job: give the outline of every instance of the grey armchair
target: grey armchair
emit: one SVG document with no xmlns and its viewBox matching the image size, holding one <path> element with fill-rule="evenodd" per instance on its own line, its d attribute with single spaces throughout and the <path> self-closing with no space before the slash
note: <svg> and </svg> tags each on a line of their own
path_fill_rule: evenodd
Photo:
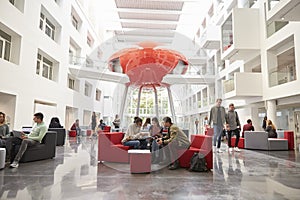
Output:
<svg viewBox="0 0 300 200">
<path fill-rule="evenodd" d="M 49 128 L 48 131 L 53 131 L 57 132 L 56 146 L 63 146 L 65 144 L 66 132 L 65 128 Z"/>
<path fill-rule="evenodd" d="M 41 144 L 36 145 L 32 146 L 28 146 L 20 161 L 21 162 L 27 162 L 41 160 L 48 159 L 52 158 L 56 156 L 56 137 L 57 133 L 53 131 L 48 131 L 44 137 Z"/>
</svg>

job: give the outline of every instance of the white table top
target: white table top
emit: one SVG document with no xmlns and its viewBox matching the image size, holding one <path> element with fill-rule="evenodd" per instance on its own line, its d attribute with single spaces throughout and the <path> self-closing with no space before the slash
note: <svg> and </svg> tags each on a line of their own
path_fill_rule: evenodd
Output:
<svg viewBox="0 0 300 200">
<path fill-rule="evenodd" d="M 151 153 L 150 150 L 146 150 L 136 149 L 131 149 L 127 151 L 129 152 L 127 153 L 141 154 L 146 154 Z"/>
</svg>

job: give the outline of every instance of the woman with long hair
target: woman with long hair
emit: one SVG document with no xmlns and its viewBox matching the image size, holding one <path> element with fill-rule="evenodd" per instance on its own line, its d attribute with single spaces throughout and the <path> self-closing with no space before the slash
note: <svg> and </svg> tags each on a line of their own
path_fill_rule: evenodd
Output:
<svg viewBox="0 0 300 200">
<path fill-rule="evenodd" d="M 277 138 L 277 134 L 275 125 L 273 124 L 271 120 L 268 120 L 267 123 L 266 132 L 268 132 L 268 137 L 271 138 Z"/>
</svg>

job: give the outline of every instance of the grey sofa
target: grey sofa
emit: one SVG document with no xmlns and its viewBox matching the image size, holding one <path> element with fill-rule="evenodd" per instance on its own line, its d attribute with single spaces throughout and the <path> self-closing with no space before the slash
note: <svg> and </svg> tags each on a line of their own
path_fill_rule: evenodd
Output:
<svg viewBox="0 0 300 200">
<path fill-rule="evenodd" d="M 48 131 L 53 131 L 57 132 L 56 146 L 63 146 L 65 144 L 66 132 L 65 128 L 49 128 Z"/>
<path fill-rule="evenodd" d="M 57 133 L 53 131 L 48 131 L 41 142 L 42 143 L 34 146 L 29 146 L 26 150 L 21 159 L 20 162 L 27 162 L 41 160 L 48 159 L 52 158 L 56 156 L 56 137 Z M 20 148 L 15 148 L 18 149 Z"/>
<path fill-rule="evenodd" d="M 244 136 L 245 140 L 245 149 L 267 150 L 288 150 L 288 143 L 287 139 L 268 138 L 268 133 L 264 131 L 245 131 Z"/>
</svg>

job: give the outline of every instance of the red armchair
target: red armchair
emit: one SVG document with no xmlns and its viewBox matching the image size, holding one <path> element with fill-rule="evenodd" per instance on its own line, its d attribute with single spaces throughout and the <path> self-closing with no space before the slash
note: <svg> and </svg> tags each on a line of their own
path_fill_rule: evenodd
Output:
<svg viewBox="0 0 300 200">
<path fill-rule="evenodd" d="M 76 137 L 76 130 L 69 130 L 69 137 Z"/>
<path fill-rule="evenodd" d="M 111 126 L 105 126 L 103 132 L 110 132 L 111 128 Z"/>
<path fill-rule="evenodd" d="M 191 158 L 195 152 L 199 152 L 205 155 L 205 158 L 207 163 L 207 167 L 208 169 L 212 169 L 213 167 L 213 162 L 212 143 L 212 137 L 207 135 L 191 135 L 191 145 L 189 149 L 187 150 L 179 150 L 178 154 L 182 156 L 179 159 L 180 166 L 186 168 L 190 167 L 190 162 Z"/>
<path fill-rule="evenodd" d="M 131 147 L 125 146 L 120 142 L 123 138 L 124 133 L 120 132 L 100 132 L 98 136 L 98 161 L 102 162 L 103 161 L 111 162 L 128 163 L 129 161 L 128 151 Z"/>
</svg>

